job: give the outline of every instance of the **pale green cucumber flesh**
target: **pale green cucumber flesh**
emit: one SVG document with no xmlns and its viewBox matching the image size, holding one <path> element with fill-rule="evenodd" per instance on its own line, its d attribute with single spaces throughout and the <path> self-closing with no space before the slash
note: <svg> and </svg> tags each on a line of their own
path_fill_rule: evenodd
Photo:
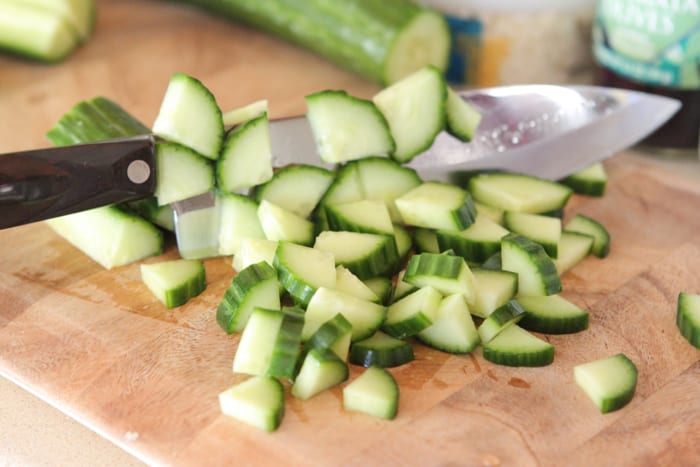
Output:
<svg viewBox="0 0 700 467">
<path fill-rule="evenodd" d="M 591 235 L 575 232 L 571 232 L 564 230 L 562 232 L 558 249 L 558 255 L 554 262 L 556 269 L 560 276 L 587 257 L 591 251 L 594 239 Z"/>
<path fill-rule="evenodd" d="M 501 172 L 484 172 L 471 177 L 469 181 L 468 189 L 475 201 L 494 207 L 505 210 L 534 213 L 544 213 L 564 207 L 572 193 L 571 189 L 561 184 L 527 175 Z"/>
<path fill-rule="evenodd" d="M 366 367 L 375 366 L 386 368 L 399 366 L 409 362 L 414 359 L 413 347 L 410 343 L 404 340 L 393 337 L 378 330 L 375 334 L 365 339 L 355 342 L 351 346 L 348 358 L 350 363 Z"/>
<path fill-rule="evenodd" d="M 336 267 L 336 289 L 362 299 L 377 303 L 381 303 L 379 297 L 361 280 L 348 269 L 341 265 Z"/>
<path fill-rule="evenodd" d="M 438 310 L 442 297 L 440 293 L 434 288 L 429 286 L 425 286 L 416 291 L 389 305 L 385 321 L 382 325 L 382 330 L 393 337 L 402 338 L 412 336 L 427 328 L 432 325 L 437 316 Z"/>
<path fill-rule="evenodd" d="M 502 269 L 513 272 L 518 273 L 518 292 L 523 295 L 551 295 L 560 292 L 562 288 L 561 281 L 553 261 L 544 250 L 542 246 L 523 236 L 515 234 L 509 234 L 501 240 L 501 255 Z"/>
<path fill-rule="evenodd" d="M 284 412 L 284 389 L 281 383 L 274 378 L 265 376 L 254 376 L 226 390 L 219 394 L 220 410 L 226 415 L 265 431 L 275 431 L 280 425 Z"/>
<path fill-rule="evenodd" d="M 604 195 L 607 184 L 608 177 L 602 162 L 598 162 L 582 169 L 562 179 L 561 183 L 571 188 L 575 193 L 590 196 L 600 197 Z"/>
<path fill-rule="evenodd" d="M 676 324 L 682 336 L 692 345 L 697 348 L 700 348 L 700 295 L 687 292 L 681 292 L 678 297 L 677 304 Z"/>
<path fill-rule="evenodd" d="M 219 193 L 216 200 L 218 205 L 219 213 L 218 242 L 218 255 L 238 255 L 245 240 L 263 240 L 267 241 L 258 216 L 258 205 L 255 201 L 244 195 Z"/>
<path fill-rule="evenodd" d="M 427 182 L 418 186 L 396 199 L 395 203 L 403 221 L 407 225 L 434 229 L 458 231 L 464 230 L 472 224 L 476 217 L 476 209 L 471 197 L 467 192 L 456 186 L 438 182 Z"/>
<path fill-rule="evenodd" d="M 313 348 L 307 353 L 291 388 L 291 394 L 299 399 L 306 400 L 318 394 L 323 391 L 339 384 L 348 379 L 349 375 L 348 367 L 344 360 L 340 359 L 335 353 L 328 349 L 318 348 Z"/>
<path fill-rule="evenodd" d="M 206 288 L 206 277 L 203 263 L 198 260 L 172 260 L 140 265 L 140 269 L 142 281 L 161 302 L 168 308 L 173 308 L 184 304 L 192 298 L 200 294 Z"/>
<path fill-rule="evenodd" d="M 305 344 L 305 349 L 328 349 L 334 352 L 343 362 L 347 359 L 351 342 L 352 332 L 352 325 L 340 312 L 322 324 L 309 338 Z"/>
<path fill-rule="evenodd" d="M 435 232 L 439 250 L 443 251 L 451 249 L 458 255 L 471 262 L 481 263 L 485 261 L 494 254 L 500 251 L 501 245 L 501 239 L 509 233 L 509 231 L 485 216 L 477 215 L 473 224 L 461 231 L 447 230 L 439 230 Z"/>
<path fill-rule="evenodd" d="M 465 101 L 454 91 L 449 86 L 447 90 L 446 113 L 446 130 L 455 137 L 465 142 L 471 141 L 472 138 L 481 120 L 481 114 L 473 107 Z"/>
<path fill-rule="evenodd" d="M 531 334 L 517 325 L 513 324 L 505 329 L 497 336 L 492 340 L 484 345 L 483 350 L 483 355 L 486 360 L 501 365 L 521 367 L 536 367 L 549 365 L 554 360 L 554 346 L 543 340 Z"/>
<path fill-rule="evenodd" d="M 274 174 L 269 181 L 255 188 L 254 196 L 257 201 L 267 200 L 284 209 L 304 218 L 308 218 L 316 207 L 333 180 L 333 174 L 328 170 L 320 167 L 305 165 L 294 165 L 283 168 Z"/>
<path fill-rule="evenodd" d="M 213 168 L 207 159 L 188 148 L 177 143 L 161 142 L 156 145 L 157 182 L 155 195 L 160 205 L 165 205 L 209 192 L 214 188 L 215 182 Z"/>
<path fill-rule="evenodd" d="M 518 291 L 518 278 L 517 274 L 509 271 L 504 271 L 499 269 L 495 270 L 480 268 L 473 268 L 472 272 L 474 276 L 476 294 L 474 303 L 470 308 L 471 314 L 480 317 L 485 318 L 495 310 L 508 302 L 515 297 Z"/>
<path fill-rule="evenodd" d="M 314 224 L 306 219 L 301 217 L 266 200 L 262 200 L 259 205 L 258 210 L 258 217 L 260 224 L 267 240 L 292 242 L 304 245 L 309 245 L 313 243 L 314 235 Z"/>
<path fill-rule="evenodd" d="M 237 346 L 233 362 L 233 372 L 259 376 L 268 375 L 275 350 L 275 344 L 285 317 L 284 313 L 279 309 L 271 309 L 256 307 L 252 311 L 242 332 Z"/>
<path fill-rule="evenodd" d="M 574 377 L 577 384 L 589 397 L 603 414 L 620 409 L 630 402 L 635 392 L 638 374 L 636 366 L 628 357 L 621 353 L 612 356 L 574 366 Z"/>
<path fill-rule="evenodd" d="M 504 227 L 513 233 L 522 235 L 541 245 L 550 258 L 556 259 L 558 254 L 558 246 L 560 241 L 562 229 L 562 224 L 559 218 L 543 215 L 510 211 L 504 212 Z"/>
<path fill-rule="evenodd" d="M 336 280 L 335 260 L 331 254 L 318 249 L 295 244 L 290 242 L 280 242 L 275 253 L 274 264 L 276 268 L 280 283 L 285 290 L 293 297 L 295 301 L 303 305 L 308 305 L 316 290 L 322 287 L 335 288 Z"/>
<path fill-rule="evenodd" d="M 587 234 L 593 236 L 594 240 L 591 251 L 594 255 L 600 258 L 604 258 L 609 254 L 611 237 L 609 233 L 605 227 L 599 222 L 592 218 L 581 214 L 576 214 L 564 227 L 565 231 L 577 232 Z"/>
<path fill-rule="evenodd" d="M 590 314 L 559 295 L 552 295 L 548 296 L 518 296 L 517 301 L 527 313 L 518 324 L 526 330 L 548 334 L 563 334 L 579 332 L 588 328 Z"/>
<path fill-rule="evenodd" d="M 481 342 L 486 345 L 509 327 L 519 322 L 527 313 L 516 300 L 512 300 L 499 307 L 489 314 L 479 327 L 478 330 Z"/>
<path fill-rule="evenodd" d="M 336 264 L 344 266 L 359 278 L 363 280 L 384 275 L 395 269 L 398 260 L 395 240 L 392 236 L 354 232 L 344 232 L 324 231 L 317 236 L 313 247 L 334 256 Z"/>
<path fill-rule="evenodd" d="M 355 411 L 385 419 L 393 419 L 397 416 L 399 401 L 399 388 L 393 376 L 385 369 L 375 366 L 368 368 L 356 378 L 343 388 L 343 405 L 346 411 Z"/>
<path fill-rule="evenodd" d="M 273 177 L 272 156 L 270 142 L 269 126 L 267 114 L 264 114 L 237 127 L 227 135 L 221 151 L 221 155 L 216 164 L 217 186 L 225 192 L 234 192 L 267 182 Z"/>
<path fill-rule="evenodd" d="M 444 352 L 459 354 L 472 352 L 480 343 L 480 338 L 476 327 L 472 319 L 467 305 L 462 295 L 455 294 L 443 298 L 439 305 L 436 317 L 432 325 L 419 332 L 416 336 L 420 341 L 431 347 Z"/>
</svg>

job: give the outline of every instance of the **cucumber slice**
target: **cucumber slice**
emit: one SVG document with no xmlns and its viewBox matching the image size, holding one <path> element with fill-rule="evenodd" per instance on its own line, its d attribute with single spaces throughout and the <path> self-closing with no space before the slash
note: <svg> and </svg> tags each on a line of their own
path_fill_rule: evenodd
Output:
<svg viewBox="0 0 700 467">
<path fill-rule="evenodd" d="M 284 412 L 284 389 L 281 383 L 274 378 L 265 376 L 254 376 L 226 390 L 219 394 L 219 402 L 222 413 L 259 429 L 269 432 L 275 431 L 280 425 Z"/>
<path fill-rule="evenodd" d="M 301 335 L 304 319 L 303 310 L 293 308 L 275 309 L 257 308 L 253 310 L 241 335 L 233 362 L 233 372 L 261 376 L 272 376 L 289 379 L 293 377 L 295 372 L 297 359 L 300 351 Z"/>
<path fill-rule="evenodd" d="M 262 99 L 238 108 L 233 109 L 222 114 L 222 120 L 225 126 L 232 127 L 256 118 L 268 112 L 268 102 L 266 99 Z"/>
<path fill-rule="evenodd" d="M 264 239 L 250 238 L 242 238 L 240 241 L 240 247 L 233 259 L 232 265 L 235 270 L 239 272 L 251 265 L 263 261 L 273 267 L 275 255 L 279 242 Z"/>
<path fill-rule="evenodd" d="M 391 301 L 392 303 L 396 302 L 419 289 L 419 287 L 413 284 L 411 284 L 403 280 L 406 270 L 402 270 L 397 274 L 397 278 L 396 285 L 394 289 Z"/>
<path fill-rule="evenodd" d="M 379 276 L 381 277 L 377 277 L 364 280 L 365 285 L 371 289 L 378 298 L 378 303 L 383 304 L 387 304 L 391 298 L 393 291 L 393 287 L 392 280 L 387 277 L 383 277 Z"/>
<path fill-rule="evenodd" d="M 396 245 L 399 264 L 403 262 L 408 256 L 410 252 L 413 245 L 412 237 L 406 228 L 399 225 L 393 225 L 394 239 Z"/>
<path fill-rule="evenodd" d="M 80 39 L 71 26 L 62 15 L 37 5 L 29 4 L 21 1 L 15 2 L 0 2 L 0 49 L 5 49 L 23 56 L 32 58 L 47 62 L 53 62 L 60 61 L 78 47 Z"/>
<path fill-rule="evenodd" d="M 339 231 L 345 231 L 387 235 L 393 237 L 394 233 L 394 229 L 388 209 L 383 201 L 365 200 L 339 204 L 335 204 L 326 206 L 326 216 L 330 230 Z"/>
<path fill-rule="evenodd" d="M 159 205 L 168 204 L 206 193 L 213 189 L 215 184 L 213 169 L 208 160 L 185 146 L 175 143 L 164 142 L 156 145 L 157 184 L 155 192 Z"/>
<path fill-rule="evenodd" d="M 509 327 L 519 322 L 525 315 L 525 311 L 515 299 L 510 301 L 491 312 L 478 328 L 478 332 L 482 343 L 486 345 L 497 336 Z"/>
<path fill-rule="evenodd" d="M 258 202 L 266 200 L 303 218 L 309 217 L 332 182 L 334 175 L 328 170 L 320 167 L 305 165 L 293 165 L 284 168 L 275 173 L 269 181 L 255 188 L 254 196 Z"/>
<path fill-rule="evenodd" d="M 251 314 L 255 308 L 280 309 L 280 285 L 277 279 L 276 271 L 268 264 L 263 261 L 249 266 L 242 270 L 233 278 L 232 282 L 225 292 L 221 302 L 218 306 L 216 318 L 219 325 L 229 334 L 243 330 Z"/>
<path fill-rule="evenodd" d="M 219 159 L 216 165 L 217 182 L 220 189 L 226 192 L 234 192 L 238 190 L 246 189 L 269 181 L 273 175 L 272 158 L 268 118 L 266 112 L 264 114 L 233 129 L 227 136 Z"/>
<path fill-rule="evenodd" d="M 463 294 L 468 304 L 474 303 L 476 294 L 473 274 L 463 258 L 444 254 L 422 253 L 411 257 L 402 280 L 418 287 L 431 286 L 444 295 L 459 293 Z"/>
<path fill-rule="evenodd" d="M 375 334 L 368 338 L 353 343 L 350 349 L 349 358 L 349 362 L 356 365 L 360 365 L 365 367 L 376 366 L 383 368 L 396 367 L 412 361 L 414 358 L 413 348 L 409 342 L 396 338 L 377 330 Z"/>
<path fill-rule="evenodd" d="M 485 268 L 473 268 L 472 271 L 475 281 L 475 285 L 476 295 L 474 303 L 470 308 L 471 314 L 480 317 L 485 318 L 491 314 L 494 310 L 507 303 L 516 296 L 518 289 L 518 274 L 509 271 L 484 269 Z"/>
<path fill-rule="evenodd" d="M 382 330 L 393 337 L 402 338 L 415 335 L 433 324 L 437 317 L 438 309 L 443 296 L 434 288 L 429 286 L 425 286 L 393 303 L 388 307 L 385 321 L 382 325 Z"/>
<path fill-rule="evenodd" d="M 700 349 L 700 295 L 686 292 L 681 292 L 678 297 L 676 323 L 682 336 L 693 346 Z"/>
<path fill-rule="evenodd" d="M 188 147 L 208 158 L 214 160 L 218 159 L 223 140 L 224 130 L 221 111 L 212 93 L 197 79 L 182 73 L 175 73 L 171 77 L 160 107 L 159 112 L 152 127 L 154 133 L 168 140 L 176 142 Z"/>
<path fill-rule="evenodd" d="M 470 142 L 481 120 L 481 115 L 478 111 L 458 95 L 455 91 L 448 87 L 447 89 L 446 112 L 446 130 L 452 135 L 464 142 Z"/>
<path fill-rule="evenodd" d="M 300 245 L 289 242 L 280 242 L 275 253 L 274 263 L 282 286 L 299 304 L 308 305 L 313 295 L 322 287 L 335 288 L 336 284 L 336 273 L 334 259 L 332 255 L 321 250 Z"/>
<path fill-rule="evenodd" d="M 602 413 L 606 413 L 620 409 L 630 402 L 635 392 L 638 374 L 636 366 L 628 357 L 621 353 L 586 363 L 574 367 L 574 377 L 577 384 L 590 398 Z"/>
<path fill-rule="evenodd" d="M 439 305 L 436 317 L 432 325 L 417 334 L 417 338 L 422 342 L 431 347 L 448 353 L 459 354 L 472 352 L 480 343 L 480 336 L 470 314 L 469 309 L 461 294 L 453 294 L 442 299 Z"/>
<path fill-rule="evenodd" d="M 504 223 L 503 219 L 505 212 L 504 210 L 494 207 L 478 202 L 474 202 L 477 214 L 477 220 L 479 216 L 485 217 L 500 225 Z"/>
<path fill-rule="evenodd" d="M 110 269 L 160 254 L 163 248 L 163 237 L 161 232 L 153 225 L 140 217 L 132 215 L 117 206 L 107 206 L 46 220 L 47 224 L 58 234 L 99 264 L 106 269 Z"/>
<path fill-rule="evenodd" d="M 376 332 L 384 321 L 387 313 L 386 307 L 378 304 L 357 298 L 351 295 L 324 287 L 320 287 L 315 293 L 308 304 L 305 316 L 305 322 L 302 337 L 303 341 L 308 341 L 313 334 L 327 321 L 332 318 L 339 312 L 352 324 L 352 342 L 369 337 Z"/>
<path fill-rule="evenodd" d="M 543 213 L 564 207 L 572 193 L 570 188 L 558 183 L 523 174 L 496 172 L 485 172 L 473 176 L 469 181 L 468 189 L 475 201 L 504 210 L 534 213 Z"/>
<path fill-rule="evenodd" d="M 362 280 L 383 275 L 395 269 L 398 260 L 396 246 L 394 238 L 390 236 L 355 232 L 342 232 L 324 231 L 317 236 L 314 244 L 314 248 L 332 255 L 335 259 L 335 263 L 345 267 Z"/>
<path fill-rule="evenodd" d="M 471 197 L 467 192 L 456 186 L 438 182 L 425 182 L 395 200 L 396 205 L 405 224 L 425 228 L 459 231 L 466 229 L 475 221 L 476 211 Z"/>
<path fill-rule="evenodd" d="M 368 157 L 352 162 L 356 167 L 363 199 L 384 201 L 389 211 L 393 223 L 397 224 L 404 223 L 395 204 L 396 199 L 422 183 L 421 179 L 413 169 L 404 166 L 395 160 L 384 157 Z"/>
<path fill-rule="evenodd" d="M 562 284 L 553 261 L 544 250 L 542 246 L 523 236 L 515 234 L 509 234 L 501 240 L 501 258 L 503 270 L 514 272 L 518 274 L 518 293 L 522 295 L 551 295 L 561 292 Z"/>
<path fill-rule="evenodd" d="M 351 342 L 352 332 L 352 324 L 340 313 L 337 314 L 322 324 L 309 338 L 305 344 L 305 349 L 328 349 L 334 352 L 342 361 L 346 361 L 348 357 Z"/>
<path fill-rule="evenodd" d="M 380 418 L 389 420 L 395 418 L 398 412 L 399 388 L 393 376 L 385 369 L 372 365 L 350 383 L 343 388 L 343 405 L 345 410 L 365 413 Z"/>
<path fill-rule="evenodd" d="M 501 365 L 521 367 L 534 367 L 545 366 L 551 364 L 554 358 L 554 346 L 543 340 L 531 334 L 517 325 L 513 324 L 504 329 L 501 333 L 483 347 L 483 357 L 488 361 Z"/>
<path fill-rule="evenodd" d="M 575 193 L 591 196 L 600 197 L 604 195 L 608 178 L 604 166 L 602 162 L 598 162 L 593 164 L 570 175 L 561 180 L 561 183 L 572 188 Z"/>
<path fill-rule="evenodd" d="M 181 257 L 185 259 L 197 259 L 213 257 L 219 255 L 219 218 L 220 210 L 216 199 L 213 205 L 199 209 L 190 210 L 180 213 L 177 218 L 177 238 L 178 250 Z"/>
<path fill-rule="evenodd" d="M 453 250 L 455 254 L 462 257 L 468 261 L 479 263 L 486 261 L 489 257 L 501 250 L 501 239 L 510 232 L 505 228 L 486 217 L 481 215 L 477 215 L 473 224 L 461 231 L 449 230 L 437 230 L 436 235 L 439 251 Z"/>
<path fill-rule="evenodd" d="M 341 265 L 336 267 L 336 284 L 335 288 L 340 291 L 371 302 L 380 303 L 379 297 L 363 282 L 349 270 Z"/>
<path fill-rule="evenodd" d="M 391 133 L 396 145 L 396 150 L 392 155 L 395 160 L 406 163 L 431 146 L 435 138 L 445 126 L 445 105 L 447 89 L 442 71 L 432 66 L 427 66 L 414 72 L 380 91 L 373 98 L 374 103 L 387 120 Z"/>
<path fill-rule="evenodd" d="M 359 165 L 355 162 L 351 162 L 341 167 L 340 167 L 335 175 L 335 179 L 332 181 L 320 202 L 321 206 L 346 203 L 365 199 L 363 188 L 360 179 Z"/>
<path fill-rule="evenodd" d="M 556 269 L 560 276 L 587 257 L 591 251 L 594 239 L 591 235 L 574 232 L 564 231 L 562 231 L 558 249 L 558 255 L 554 262 Z"/>
<path fill-rule="evenodd" d="M 218 252 L 219 255 L 238 255 L 241 248 L 242 241 L 245 239 L 257 239 L 261 240 L 265 239 L 265 234 L 259 221 L 258 212 L 259 205 L 247 196 L 232 194 L 222 194 L 217 195 L 217 203 L 219 207 Z"/>
<path fill-rule="evenodd" d="M 395 145 L 385 118 L 371 101 L 352 96 L 344 91 L 326 90 L 305 96 L 307 108 L 307 118 L 310 124 L 320 158 L 327 163 L 338 163 L 374 155 L 391 154 L 395 149 Z"/>
<path fill-rule="evenodd" d="M 510 211 L 504 212 L 504 227 L 514 233 L 522 235 L 541 245 L 545 251 L 551 258 L 556 259 L 558 254 L 558 245 L 561 237 L 562 227 L 561 219 L 543 215 Z"/>
<path fill-rule="evenodd" d="M 479 266 L 483 269 L 494 270 L 501 270 L 502 268 L 501 254 L 500 251 L 491 256 Z"/>
<path fill-rule="evenodd" d="M 432 229 L 422 228 L 415 228 L 413 235 L 413 240 L 417 253 L 425 253 L 423 252 L 439 254 L 441 250 L 439 245 L 436 231 Z"/>
<path fill-rule="evenodd" d="M 590 217 L 581 214 L 577 214 L 565 225 L 564 230 L 572 232 L 584 233 L 593 236 L 594 240 L 591 251 L 594 255 L 600 258 L 604 258 L 609 254 L 610 244 L 610 235 L 606 228 L 601 223 Z"/>
<path fill-rule="evenodd" d="M 588 328 L 589 316 L 587 312 L 559 295 L 552 295 L 548 296 L 518 296 L 518 302 L 528 314 L 518 324 L 526 330 L 549 334 L 563 334 L 579 332 Z"/>
<path fill-rule="evenodd" d="M 314 224 L 303 218 L 266 200 L 262 200 L 259 205 L 258 210 L 258 218 L 263 231 L 267 240 L 292 242 L 304 245 L 309 245 L 313 243 L 314 237 Z"/>
<path fill-rule="evenodd" d="M 184 304 L 192 298 L 200 294 L 206 287 L 206 279 L 204 265 L 200 260 L 173 260 L 140 265 L 141 278 L 144 283 L 153 294 L 168 308 L 173 308 Z"/>
<path fill-rule="evenodd" d="M 348 365 L 333 352 L 327 349 L 313 348 L 306 355 L 299 372 L 295 379 L 291 389 L 291 394 L 297 398 L 307 400 L 323 391 L 335 386 L 347 380 L 349 376 Z"/>
</svg>

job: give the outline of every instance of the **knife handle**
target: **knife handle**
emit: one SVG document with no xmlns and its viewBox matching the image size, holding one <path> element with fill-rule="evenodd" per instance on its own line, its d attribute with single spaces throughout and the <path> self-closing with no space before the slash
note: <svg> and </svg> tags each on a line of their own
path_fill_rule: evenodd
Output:
<svg viewBox="0 0 700 467">
<path fill-rule="evenodd" d="M 152 134 L 136 137 L 92 143 L 19 152 L 0 155 L 0 229 L 33 222 L 110 204 L 119 203 L 152 195 L 155 191 L 156 177 L 154 148 L 155 142 Z"/>
</svg>

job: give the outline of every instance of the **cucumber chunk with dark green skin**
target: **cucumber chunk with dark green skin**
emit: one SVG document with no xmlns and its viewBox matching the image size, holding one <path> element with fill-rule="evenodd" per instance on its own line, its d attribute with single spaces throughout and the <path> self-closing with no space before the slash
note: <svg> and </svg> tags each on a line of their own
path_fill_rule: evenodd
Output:
<svg viewBox="0 0 700 467">
<path fill-rule="evenodd" d="M 344 360 L 340 359 L 336 354 L 328 349 L 318 348 L 313 348 L 305 355 L 300 369 L 291 388 L 291 394 L 299 399 L 306 400 L 325 390 L 337 385 L 348 379 L 349 375 L 348 367 Z"/>
<path fill-rule="evenodd" d="M 480 343 L 480 338 L 464 298 L 459 294 L 453 294 L 441 300 L 435 319 L 432 325 L 419 332 L 416 336 L 423 343 L 433 348 L 449 353 L 460 354 L 472 352 Z"/>
<path fill-rule="evenodd" d="M 469 179 L 468 189 L 475 201 L 481 203 L 504 210 L 539 214 L 563 208 L 572 194 L 572 190 L 568 187 L 559 183 L 524 174 L 497 172 L 484 172 L 474 176 Z"/>
<path fill-rule="evenodd" d="M 562 230 L 562 223 L 559 218 L 536 214 L 506 211 L 504 215 L 504 227 L 514 233 L 522 235 L 541 245 L 545 251 L 551 258 L 556 259 L 558 254 L 558 247 Z"/>
<path fill-rule="evenodd" d="M 499 307 L 491 313 L 488 316 L 478 328 L 478 332 L 482 343 L 486 345 L 509 327 L 515 324 L 525 316 L 526 312 L 515 299 L 510 301 Z"/>
<path fill-rule="evenodd" d="M 305 349 L 329 349 L 335 353 L 343 362 L 347 359 L 351 342 L 352 332 L 352 325 L 340 312 L 330 319 L 324 322 L 311 336 L 305 343 Z"/>
<path fill-rule="evenodd" d="M 600 258 L 604 258 L 609 254 L 611 237 L 609 233 L 605 227 L 599 222 L 592 218 L 581 214 L 576 214 L 564 227 L 565 231 L 582 233 L 593 236 L 594 240 L 591 251 L 594 255 Z"/>
<path fill-rule="evenodd" d="M 436 231 L 436 236 L 440 251 L 451 249 L 458 255 L 469 261 L 479 263 L 483 262 L 496 253 L 500 252 L 501 246 L 501 239 L 510 232 L 505 228 L 486 217 L 477 215 L 474 223 L 465 229 L 460 231 L 454 231 L 440 230 Z"/>
<path fill-rule="evenodd" d="M 220 407 L 223 414 L 237 419 L 262 430 L 270 432 L 278 428 L 282 420 L 284 412 L 284 388 L 278 380 L 272 377 L 264 376 L 254 376 L 226 390 L 219 394 Z"/>
<path fill-rule="evenodd" d="M 454 293 L 462 293 L 468 304 L 473 303 L 476 295 L 473 275 L 466 262 L 462 257 L 445 254 L 422 253 L 417 255 L 413 255 L 409 261 L 402 279 L 403 281 L 418 287 L 432 286 L 445 296 Z"/>
<path fill-rule="evenodd" d="M 142 264 L 140 268 L 142 280 L 157 298 L 168 308 L 173 308 L 184 304 L 192 298 L 200 294 L 206 287 L 206 276 L 203 263 L 199 260 L 186 260 L 182 259 L 146 264 Z"/>
<path fill-rule="evenodd" d="M 697 348 L 700 348 L 700 295 L 686 292 L 681 292 L 678 297 L 677 304 L 677 308 L 676 323 L 682 336 L 692 345 Z"/>
<path fill-rule="evenodd" d="M 606 413 L 620 409 L 629 403 L 633 397 L 636 388 L 638 373 L 636 366 L 626 355 L 621 353 L 586 363 L 574 367 L 574 377 L 577 384 L 590 398 L 602 413 Z"/>
<path fill-rule="evenodd" d="M 407 0 L 387 2 L 371 0 L 329 3 L 322 0 L 269 0 L 262 2 L 255 0 L 179 0 L 185 3 L 204 8 L 236 21 L 242 21 L 313 51 L 341 66 L 348 68 L 366 77 L 384 84 L 391 83 L 430 63 L 443 71 L 447 68 L 450 43 L 449 28 L 443 16 L 435 11 L 424 9 Z"/>
<path fill-rule="evenodd" d="M 520 367 L 536 367 L 549 365 L 553 362 L 555 349 L 554 346 L 523 329 L 516 324 L 512 324 L 502 331 L 500 334 L 484 345 L 483 350 L 483 355 L 485 359 L 491 362 L 502 365 Z"/>
<path fill-rule="evenodd" d="M 355 232 L 344 232 L 324 231 L 317 236 L 313 248 L 332 254 L 336 263 L 345 267 L 362 280 L 384 275 L 395 270 L 398 258 L 395 240 L 393 236 Z"/>
<path fill-rule="evenodd" d="M 515 234 L 509 234 L 501 239 L 501 255 L 502 269 L 513 272 L 518 273 L 518 292 L 523 295 L 550 295 L 558 293 L 563 289 L 556 267 L 541 245 L 521 235 Z"/>
<path fill-rule="evenodd" d="M 334 176 L 329 170 L 321 167 L 306 165 L 294 165 L 285 167 L 276 172 L 269 181 L 254 188 L 254 197 L 258 203 L 264 199 L 291 212 L 301 217 L 308 218 L 316 207 L 331 183 Z"/>
<path fill-rule="evenodd" d="M 385 321 L 382 325 L 382 330 L 393 337 L 402 338 L 412 336 L 432 325 L 437 316 L 438 310 L 442 297 L 438 291 L 432 287 L 425 286 L 393 303 L 388 307 Z"/>
<path fill-rule="evenodd" d="M 561 234 L 557 257 L 554 261 L 555 266 L 560 276 L 587 257 L 591 251 L 594 239 L 591 235 L 570 231 L 564 230 Z"/>
<path fill-rule="evenodd" d="M 410 343 L 404 340 L 396 338 L 377 330 L 375 334 L 368 338 L 356 342 L 351 345 L 350 352 L 348 358 L 350 363 L 366 367 L 377 366 L 384 368 L 399 366 L 409 362 L 414 359 L 413 347 Z"/>
<path fill-rule="evenodd" d="M 345 410 L 361 412 L 380 418 L 390 420 L 396 417 L 399 404 L 399 386 L 390 372 L 383 368 L 376 366 L 371 366 L 356 378 L 343 388 L 343 405 Z"/>
<path fill-rule="evenodd" d="M 548 334 L 566 334 L 579 332 L 588 328 L 589 316 L 587 312 L 559 295 L 551 295 L 549 296 L 519 296 L 517 300 L 527 313 L 518 324 L 526 330 Z"/>
<path fill-rule="evenodd" d="M 562 179 L 561 183 L 573 189 L 575 193 L 589 196 L 600 197 L 604 195 L 608 178 L 603 163 L 599 162 L 582 169 Z"/>
<path fill-rule="evenodd" d="M 476 218 L 476 209 L 470 194 L 456 186 L 439 182 L 426 182 L 414 188 L 395 200 L 396 205 L 404 224 L 413 226 L 439 230 L 461 231 L 473 224 Z"/>
<path fill-rule="evenodd" d="M 332 255 L 319 249 L 304 246 L 289 242 L 279 242 L 275 255 L 274 262 L 281 285 L 293 298 L 297 302 L 304 306 L 308 305 L 316 290 L 322 287 L 334 288 L 336 283 L 336 275 L 335 262 Z"/>
</svg>

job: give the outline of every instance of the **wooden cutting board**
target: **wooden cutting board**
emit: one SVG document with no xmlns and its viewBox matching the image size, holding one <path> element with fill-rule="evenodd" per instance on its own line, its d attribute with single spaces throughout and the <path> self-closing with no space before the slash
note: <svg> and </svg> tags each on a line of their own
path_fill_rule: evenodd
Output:
<svg viewBox="0 0 700 467">
<path fill-rule="evenodd" d="M 392 370 L 399 383 L 401 393 L 399 417 L 389 422 L 343 411 L 340 387 L 303 402 L 287 397 L 285 418 L 278 432 L 267 435 L 219 414 L 217 394 L 242 378 L 230 372 L 238 337 L 225 335 L 215 322 L 215 308 L 234 274 L 229 258 L 206 261 L 208 287 L 205 293 L 181 308 L 166 311 L 140 283 L 138 264 L 105 271 L 41 224 L 0 231 L 0 372 L 142 459 L 155 464 L 196 465 L 266 464 L 321 465 L 699 465 L 700 455 L 700 353 L 680 336 L 674 322 L 678 292 L 700 292 L 700 190 L 695 184 L 657 170 L 638 157 L 622 153 L 606 162 L 611 179 L 605 198 L 574 197 L 567 208 L 567 218 L 580 211 L 605 223 L 613 238 L 611 255 L 603 260 L 591 257 L 563 276 L 564 295 L 590 312 L 590 329 L 577 334 L 545 337 L 557 348 L 554 363 L 544 368 L 512 368 L 486 363 L 479 350 L 467 356 L 452 356 L 415 345 L 416 361 Z M 378 88 L 301 50 L 248 29 L 212 18 L 182 6 L 162 2 L 101 1 L 96 38 L 64 64 L 46 67 L 0 57 L 0 152 L 41 146 L 45 130 L 74 102 L 100 94 L 113 98 L 147 123 L 153 120 L 169 76 L 175 71 L 190 72 L 211 87 L 225 109 L 268 97 L 274 117 L 303 112 L 303 94 L 326 88 L 340 88 L 369 97 Z M 572 366 L 619 352 L 627 354 L 639 368 L 638 391 L 630 404 L 620 411 L 602 416 L 573 381 Z M 164 256 L 149 261 L 178 256 L 171 243 Z"/>
</svg>

